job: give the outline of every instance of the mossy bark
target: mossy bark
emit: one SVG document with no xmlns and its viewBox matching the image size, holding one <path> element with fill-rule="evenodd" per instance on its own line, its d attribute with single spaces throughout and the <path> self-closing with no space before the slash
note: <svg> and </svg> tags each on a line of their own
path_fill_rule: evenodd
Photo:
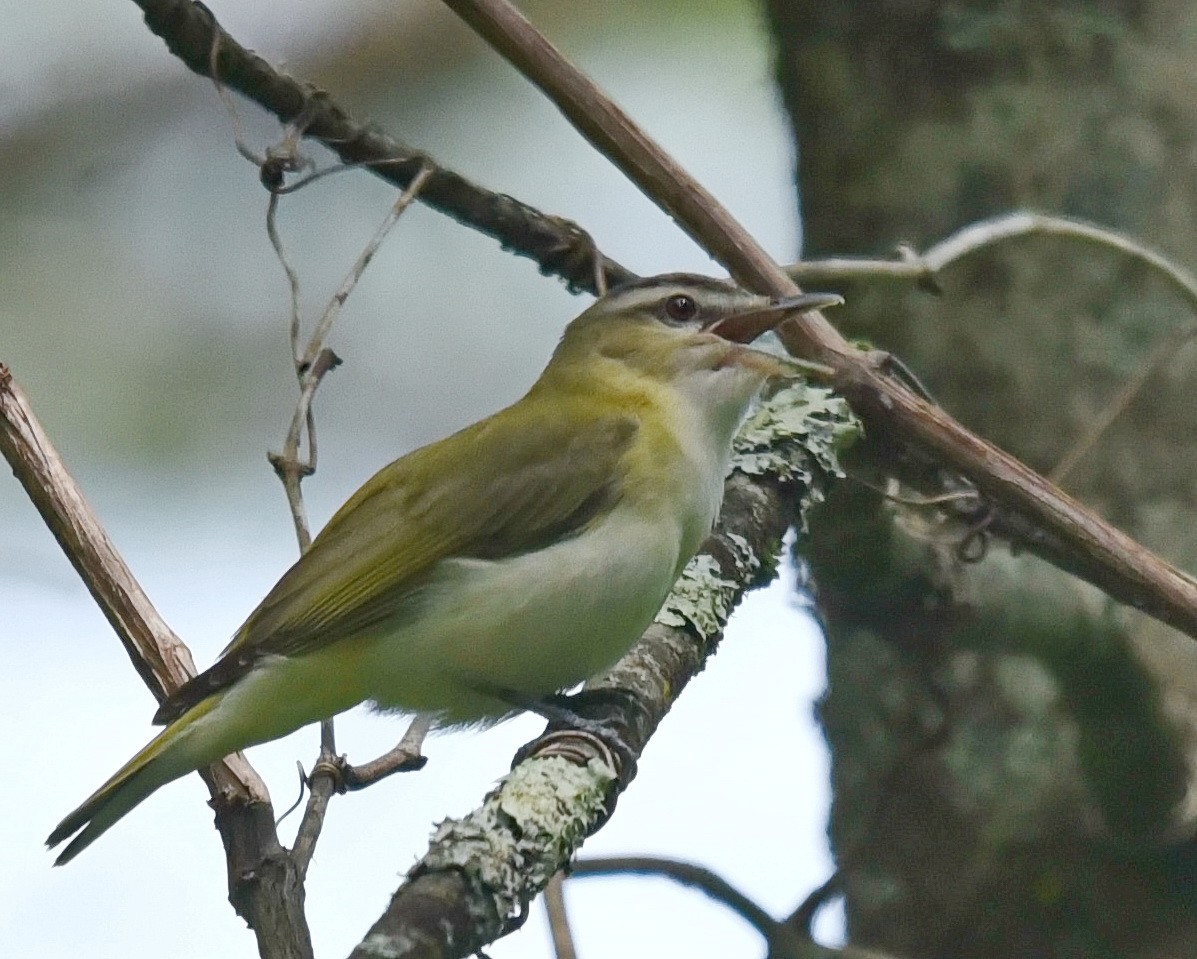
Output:
<svg viewBox="0 0 1197 959">
<path fill-rule="evenodd" d="M 1184 801 L 1197 716 L 1197 644 L 1120 609 L 1069 576 L 994 543 L 981 562 L 963 562 L 956 547 L 965 531 L 846 484 L 813 520 L 809 558 L 829 636 L 829 689 L 821 711 L 833 753 L 832 838 L 843 870 L 852 940 L 909 956 L 1197 956 L 1197 898 L 1184 891 L 1193 878 L 1193 814 Z M 923 247 L 978 219 L 1021 207 L 1078 216 L 1133 233 L 1192 268 L 1197 256 L 1197 8 L 1178 2 L 864 0 L 853 4 L 768 0 L 783 94 L 796 130 L 806 255 L 884 255 L 902 241 Z M 841 328 L 900 355 L 953 414 L 1044 472 L 1051 471 L 1167 332 L 1194 322 L 1173 292 L 1124 255 L 1042 238 L 1006 243 L 954 266 L 938 278 L 941 294 L 865 280 L 846 286 Z M 1188 346 L 1167 359 L 1065 482 L 1066 489 L 1184 568 L 1197 569 L 1197 411 L 1197 351 Z M 885 455 L 873 436 L 873 462 Z"/>
</svg>

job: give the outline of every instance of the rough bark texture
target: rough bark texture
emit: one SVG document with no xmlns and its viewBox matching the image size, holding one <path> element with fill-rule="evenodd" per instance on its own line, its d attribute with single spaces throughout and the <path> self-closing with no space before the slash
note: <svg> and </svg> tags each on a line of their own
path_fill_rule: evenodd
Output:
<svg viewBox="0 0 1197 959">
<path fill-rule="evenodd" d="M 829 690 L 821 711 L 833 751 L 834 804 L 831 831 L 844 874 L 851 939 L 908 956 L 1197 956 L 1191 807 L 1184 795 L 1197 709 L 1197 644 L 1115 609 L 1075 579 L 995 546 L 981 563 L 962 564 L 953 549 L 963 533 L 847 486 L 820 512 L 809 557 L 829 631 Z M 1024 206 L 1078 216 L 1129 231 L 1191 267 L 1197 263 L 1197 10 L 1178 2 L 867 1 L 853 4 L 768 0 L 783 92 L 797 131 L 806 255 L 877 255 L 904 241 L 921 247 L 978 218 Z M 1050 471 L 1163 335 L 1194 319 L 1127 258 L 1057 241 L 1008 244 L 940 276 L 941 296 L 899 285 L 853 284 L 837 320 L 849 334 L 868 338 L 906 359 L 951 413 L 1042 471 Z M 1189 570 L 1197 568 L 1197 418 L 1191 403 L 1197 363 L 1189 346 L 1170 359 L 1067 480 L 1066 487 L 1138 538 Z"/>
</svg>

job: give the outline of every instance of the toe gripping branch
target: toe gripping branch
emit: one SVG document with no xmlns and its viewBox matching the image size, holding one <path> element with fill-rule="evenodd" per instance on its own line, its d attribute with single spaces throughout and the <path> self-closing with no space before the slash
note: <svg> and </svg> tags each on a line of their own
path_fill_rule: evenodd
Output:
<svg viewBox="0 0 1197 959">
<path fill-rule="evenodd" d="M 515 755 L 513 766 L 533 757 L 561 757 L 582 767 L 595 759 L 608 764 L 616 773 L 605 806 L 604 822 L 612 816 L 618 795 L 636 776 L 638 759 L 650 732 L 648 718 L 636 697 L 627 690 L 609 687 L 582 690 L 574 695 L 557 694 L 531 704 L 526 708 L 546 719 L 548 726 L 540 737 L 524 746 Z"/>
</svg>

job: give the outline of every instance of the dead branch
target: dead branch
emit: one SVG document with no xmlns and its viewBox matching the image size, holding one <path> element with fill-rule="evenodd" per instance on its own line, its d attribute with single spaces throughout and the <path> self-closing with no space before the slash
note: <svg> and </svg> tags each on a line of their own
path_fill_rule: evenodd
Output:
<svg viewBox="0 0 1197 959">
<path fill-rule="evenodd" d="M 1057 237 L 1119 252 L 1143 264 L 1175 289 L 1191 312 L 1197 312 L 1197 279 L 1191 272 L 1127 234 L 1068 217 L 1053 216 L 1029 211 L 1014 211 L 967 225 L 921 253 L 906 246 L 899 248 L 896 259 L 877 259 L 842 257 L 802 261 L 787 267 L 786 272 L 797 281 L 816 285 L 864 279 L 894 279 L 937 287 L 942 273 L 960 261 L 999 244 L 1032 236 Z"/>
<path fill-rule="evenodd" d="M 158 702 L 196 673 L 190 651 L 161 618 L 116 549 L 33 412 L 28 399 L 5 366 L 0 363 L 0 451 L 117 634 L 139 674 Z M 310 937 L 301 912 L 296 914 L 287 895 L 288 875 L 272 865 L 281 849 L 273 823 L 273 814 L 266 786 L 244 757 L 239 753 L 198 772 L 209 790 L 226 853 L 230 902 L 257 934 L 261 956 L 273 959 L 303 959 L 311 956 Z"/>
<path fill-rule="evenodd" d="M 617 262 L 601 255 L 587 233 L 570 221 L 542 213 L 512 197 L 484 189 L 371 126 L 354 119 L 326 93 L 282 73 L 224 32 L 206 6 L 189 0 L 136 0 L 151 31 L 164 40 L 169 50 L 195 73 L 210 77 L 213 46 L 219 36 L 217 60 L 221 83 L 255 102 L 287 124 L 304 113 L 304 136 L 321 142 L 345 163 L 360 165 L 404 190 L 425 166 L 433 170 L 421 194 L 422 201 L 460 222 L 498 240 L 506 249 L 535 261 L 543 274 L 561 276 L 573 291 L 595 290 L 596 272 L 611 287 L 635 276 Z"/>
<path fill-rule="evenodd" d="M 908 246 L 900 246 L 895 259 L 831 258 L 799 262 L 785 268 L 796 281 L 817 284 L 883 280 L 912 283 L 933 290 L 939 290 L 941 276 L 956 263 L 1003 243 L 1033 237 L 1049 237 L 1111 250 L 1140 263 L 1170 287 L 1191 313 L 1197 313 L 1197 277 L 1177 263 L 1126 234 L 1068 217 L 1053 216 L 1029 211 L 1015 211 L 969 224 L 921 253 Z M 1159 341 L 1122 388 L 1047 475 L 1051 482 L 1061 486 L 1076 465 L 1097 443 L 1121 413 L 1135 400 L 1152 375 L 1165 366 L 1197 333 L 1197 323 L 1191 322 L 1172 330 Z"/>
</svg>

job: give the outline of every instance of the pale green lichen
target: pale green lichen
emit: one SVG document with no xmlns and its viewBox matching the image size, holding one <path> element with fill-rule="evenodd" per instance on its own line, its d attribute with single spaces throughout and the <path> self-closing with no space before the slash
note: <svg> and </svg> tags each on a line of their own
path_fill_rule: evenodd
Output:
<svg viewBox="0 0 1197 959">
<path fill-rule="evenodd" d="M 690 560 L 655 619 L 656 623 L 675 628 L 691 626 L 703 637 L 709 636 L 721 629 L 730 613 L 738 587 L 735 581 L 724 578 L 717 562 L 709 554 L 699 554 Z"/>
<path fill-rule="evenodd" d="M 377 959 L 398 959 L 415 954 L 416 950 L 420 944 L 419 940 L 413 937 L 380 932 L 368 935 L 355 950 L 355 955 L 359 954 Z"/>
<path fill-rule="evenodd" d="M 841 477 L 843 473 L 838 460 L 838 452 L 860 435 L 861 427 L 845 400 L 825 388 L 799 382 L 784 388 L 758 407 L 745 423 L 735 439 L 733 465 L 735 469 L 748 475 L 767 475 L 807 482 L 812 478 L 812 466 L 818 466 L 828 476 Z"/>
<path fill-rule="evenodd" d="M 843 476 L 837 452 L 859 435 L 860 426 L 843 399 L 820 387 L 798 382 L 780 391 L 763 404 L 749 418 L 735 439 L 733 469 L 750 476 L 772 476 L 804 486 L 800 514 L 821 498 L 820 482 L 824 476 Z M 698 554 L 686 566 L 655 621 L 673 628 L 693 627 L 703 637 L 715 635 L 725 623 L 743 587 L 763 565 L 745 538 L 729 531 L 722 537 L 731 550 L 734 567 L 727 577 L 717 561 L 708 554 Z"/>
<path fill-rule="evenodd" d="M 572 855 L 604 813 L 608 793 L 616 777 L 614 769 L 594 758 L 584 767 L 561 757 L 538 757 L 517 765 L 479 807 L 461 820 L 444 820 L 435 830 L 430 849 L 412 873 L 449 869 L 460 871 L 475 892 L 471 899 L 480 931 L 497 921 L 500 925 L 521 913 L 532 896 L 538 893 Z M 492 940 L 499 930 L 489 930 L 483 941 Z"/>
<path fill-rule="evenodd" d="M 735 533 L 727 533 L 724 540 L 730 545 L 738 579 L 726 578 L 716 560 L 708 554 L 699 554 L 688 563 L 656 618 L 656 623 L 677 628 L 692 626 L 701 636 L 708 637 L 718 632 L 726 621 L 743 585 L 760 566 L 760 561 L 745 538 Z"/>
<path fill-rule="evenodd" d="M 733 446 L 733 469 L 750 476 L 770 476 L 797 483 L 805 488 L 798 511 L 800 527 L 805 531 L 806 513 L 810 507 L 822 501 L 823 492 L 820 480 L 826 477 L 839 478 L 844 476 L 838 453 L 861 435 L 862 427 L 845 400 L 828 389 L 803 382 L 797 382 L 779 391 L 756 409 L 738 433 Z"/>
</svg>

